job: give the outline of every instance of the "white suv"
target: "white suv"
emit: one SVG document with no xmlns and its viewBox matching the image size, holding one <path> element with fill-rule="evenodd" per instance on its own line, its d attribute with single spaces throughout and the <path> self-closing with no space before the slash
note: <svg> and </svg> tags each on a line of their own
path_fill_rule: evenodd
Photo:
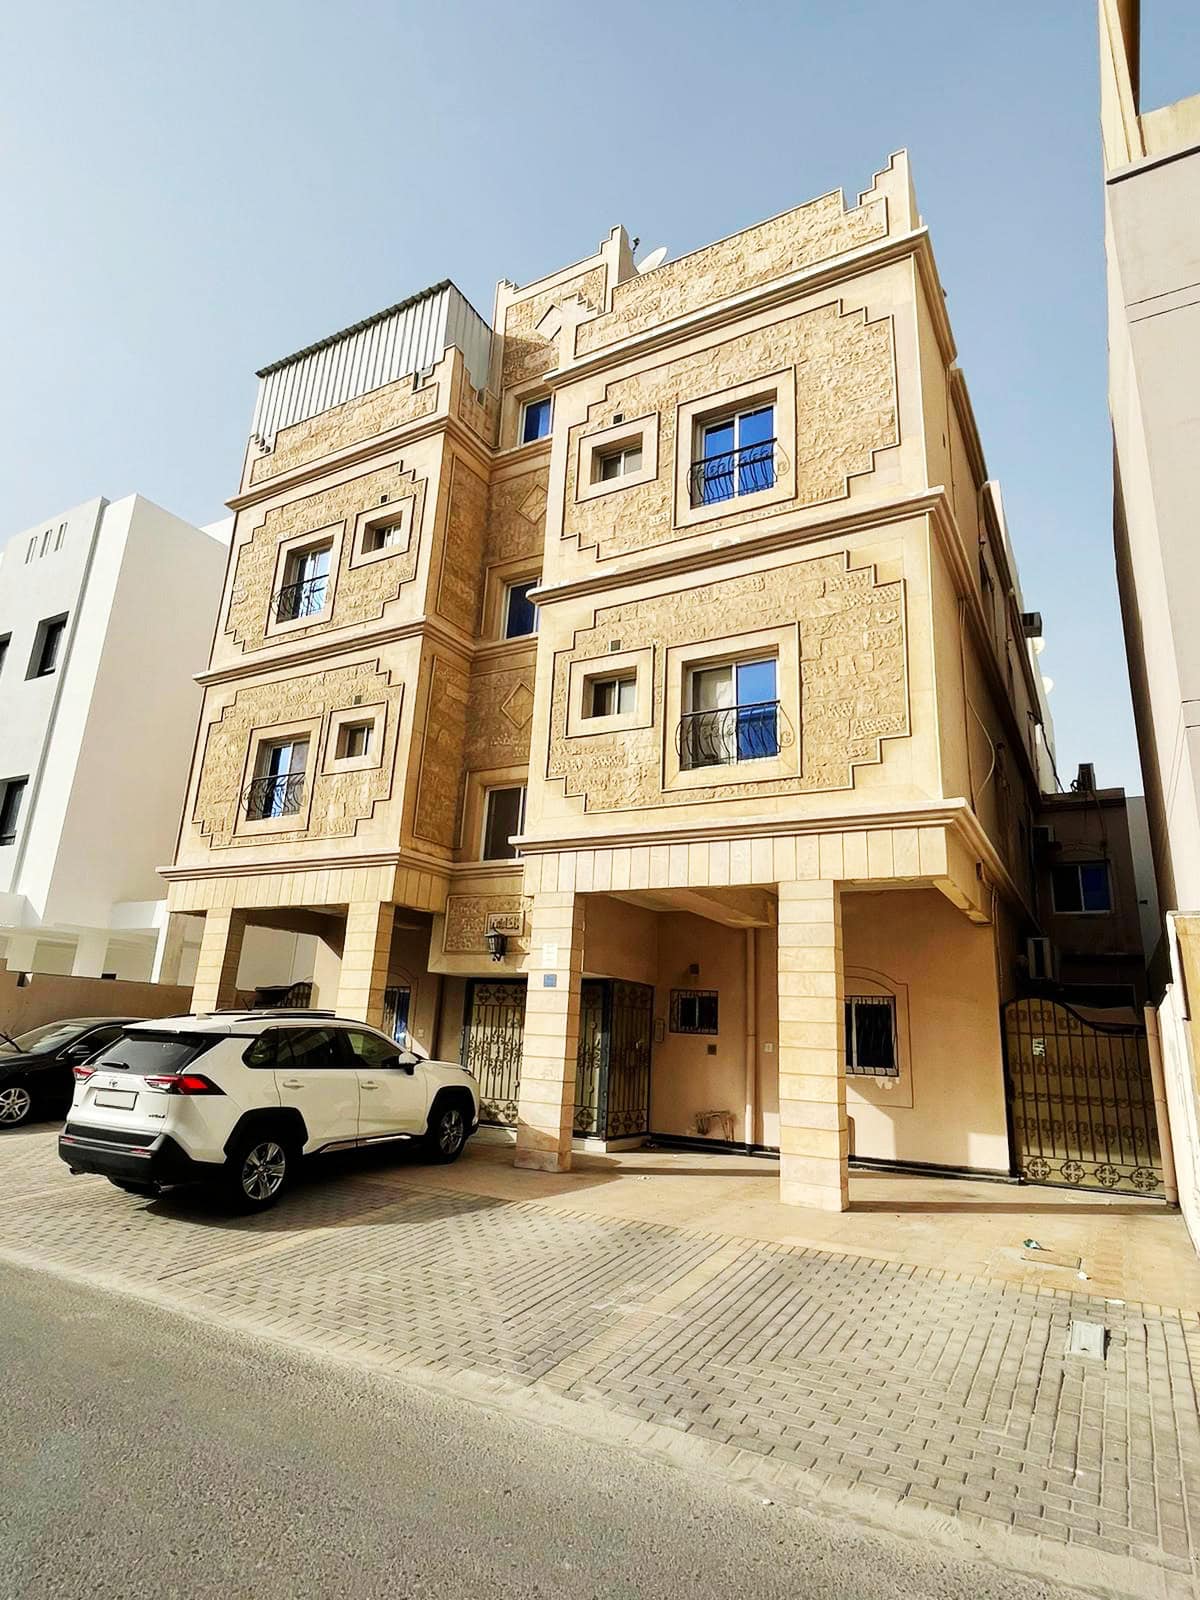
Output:
<svg viewBox="0 0 1200 1600">
<path fill-rule="evenodd" d="M 474 1079 L 458 1064 L 421 1059 L 372 1027 L 323 1013 L 251 1011 L 170 1018 L 125 1026 L 120 1037 L 86 1064 L 75 1067 L 75 1092 L 58 1151 L 72 1172 L 101 1173 L 119 1188 L 140 1194 L 154 1193 L 163 1185 L 194 1182 L 221 1183 L 239 1206 L 255 1211 L 276 1201 L 303 1156 L 390 1141 L 418 1141 L 430 1161 L 454 1161 L 478 1123 L 479 1093 Z"/>
</svg>

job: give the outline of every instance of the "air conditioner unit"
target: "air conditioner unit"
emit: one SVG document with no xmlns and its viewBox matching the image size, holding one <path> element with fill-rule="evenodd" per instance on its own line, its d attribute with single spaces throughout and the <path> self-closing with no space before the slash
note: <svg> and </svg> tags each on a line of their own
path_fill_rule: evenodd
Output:
<svg viewBox="0 0 1200 1600">
<path fill-rule="evenodd" d="M 1043 851 L 1049 849 L 1056 841 L 1053 827 L 1045 825 L 1035 825 L 1032 829 L 1032 841 L 1035 851 Z"/>
<path fill-rule="evenodd" d="M 1040 936 L 1026 939 L 1026 955 L 1029 977 L 1035 981 L 1053 981 L 1055 976 L 1055 967 L 1054 950 L 1050 939 Z"/>
</svg>

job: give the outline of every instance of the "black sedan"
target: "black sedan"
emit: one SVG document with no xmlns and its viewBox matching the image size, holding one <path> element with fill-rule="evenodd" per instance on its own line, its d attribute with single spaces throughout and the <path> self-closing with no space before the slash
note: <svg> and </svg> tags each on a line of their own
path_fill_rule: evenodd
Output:
<svg viewBox="0 0 1200 1600">
<path fill-rule="evenodd" d="M 40 1025 L 13 1038 L 0 1031 L 0 1129 L 21 1125 L 34 1117 L 64 1116 L 70 1105 L 74 1088 L 73 1068 L 113 1042 L 133 1018 L 92 1017 L 69 1019 Z"/>
</svg>

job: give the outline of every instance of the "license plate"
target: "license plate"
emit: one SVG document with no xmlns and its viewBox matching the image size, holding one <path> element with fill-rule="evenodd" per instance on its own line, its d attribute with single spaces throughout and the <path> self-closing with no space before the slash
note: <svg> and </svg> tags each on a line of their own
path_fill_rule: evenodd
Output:
<svg viewBox="0 0 1200 1600">
<path fill-rule="evenodd" d="M 100 1107 L 129 1110 L 134 1108 L 137 1097 L 136 1092 L 130 1091 L 112 1091 L 96 1090 L 93 1103 Z"/>
</svg>

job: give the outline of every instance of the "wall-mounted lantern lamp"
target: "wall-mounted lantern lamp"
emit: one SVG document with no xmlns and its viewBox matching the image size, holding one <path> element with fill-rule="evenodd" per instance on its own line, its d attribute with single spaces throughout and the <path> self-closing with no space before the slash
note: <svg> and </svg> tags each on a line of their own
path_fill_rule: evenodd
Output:
<svg viewBox="0 0 1200 1600">
<path fill-rule="evenodd" d="M 507 936 L 502 932 L 496 929 L 489 929 L 486 934 L 486 944 L 493 961 L 499 962 L 505 957 L 507 946 Z"/>
</svg>

